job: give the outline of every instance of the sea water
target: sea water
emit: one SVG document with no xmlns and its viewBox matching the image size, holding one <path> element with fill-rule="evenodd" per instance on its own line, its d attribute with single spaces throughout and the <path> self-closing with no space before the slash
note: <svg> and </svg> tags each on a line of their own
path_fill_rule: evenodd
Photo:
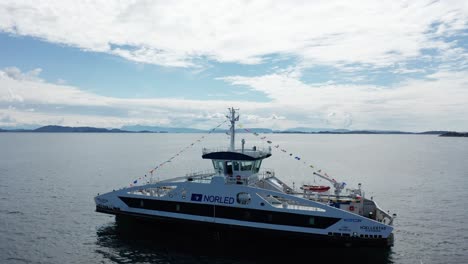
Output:
<svg viewBox="0 0 468 264">
<path fill-rule="evenodd" d="M 95 195 L 128 186 L 135 181 L 139 184 L 151 179 L 160 180 L 212 168 L 210 161 L 201 159 L 202 147 L 227 147 L 229 141 L 225 134 L 213 134 L 202 139 L 203 134 L 134 134 L 56 133 L 1 133 L 0 139 L 0 263 L 246 263 L 300 261 L 303 256 L 289 255 L 290 249 L 279 252 L 255 251 L 257 245 L 226 245 L 225 250 L 211 250 L 216 244 L 196 245 L 162 237 L 155 232 L 119 226 L 112 216 L 96 213 L 93 199 Z M 327 185 L 325 181 L 314 177 L 312 172 L 319 169 L 331 177 L 346 182 L 348 188 L 361 183 L 367 198 L 371 197 L 384 209 L 398 215 L 394 223 L 395 245 L 389 250 L 311 249 L 304 253 L 309 257 L 319 256 L 342 261 L 394 263 L 466 263 L 468 242 L 468 140 L 464 138 L 451 138 L 428 135 L 360 135 L 266 134 L 264 140 L 249 134 L 237 134 L 236 143 L 243 138 L 247 141 L 246 146 L 272 147 L 273 156 L 263 162 L 262 167 L 273 169 L 278 177 L 297 189 L 303 184 Z M 149 171 L 174 156 L 174 158 L 150 174 Z M 252 254 L 242 254 L 249 249 Z"/>
</svg>

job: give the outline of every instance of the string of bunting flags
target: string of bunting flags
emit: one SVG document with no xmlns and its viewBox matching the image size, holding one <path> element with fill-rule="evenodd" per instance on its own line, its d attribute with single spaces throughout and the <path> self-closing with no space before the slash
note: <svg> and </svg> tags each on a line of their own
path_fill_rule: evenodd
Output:
<svg viewBox="0 0 468 264">
<path fill-rule="evenodd" d="M 168 159 L 164 161 L 147 172 L 151 175 L 151 179 L 152 177 L 154 172 L 166 164 L 172 162 L 172 160 L 179 156 L 184 152 L 195 145 L 196 144 L 202 141 L 208 135 L 211 134 L 217 129 L 227 122 L 229 120 L 225 120 L 217 125 L 217 126 L 209 130 L 206 135 L 204 135 L 197 139 L 197 140 L 186 146 L 179 151 Z M 144 174 L 146 175 L 137 178 L 137 179 L 133 180 L 129 187 L 131 187 L 137 184 L 142 180 L 146 180 L 146 184 L 150 183 L 150 178 L 149 180 L 147 174 Z"/>
<path fill-rule="evenodd" d="M 327 173 L 322 171 L 322 169 L 315 170 L 315 166 L 311 164 L 307 165 L 309 164 L 299 156 L 295 155 L 287 150 L 283 148 L 281 148 L 279 144 L 274 145 L 272 140 L 268 139 L 267 136 L 262 136 L 258 133 L 251 130 L 247 128 L 242 128 L 244 127 L 240 124 L 237 126 L 245 131 L 257 137 L 264 142 L 265 142 L 270 145 L 271 145 L 276 149 L 282 152 L 298 161 L 302 161 L 303 164 L 314 170 L 313 174 L 319 173 L 322 176 L 324 176 L 334 182 L 338 182 L 335 179 L 330 177 Z"/>
</svg>

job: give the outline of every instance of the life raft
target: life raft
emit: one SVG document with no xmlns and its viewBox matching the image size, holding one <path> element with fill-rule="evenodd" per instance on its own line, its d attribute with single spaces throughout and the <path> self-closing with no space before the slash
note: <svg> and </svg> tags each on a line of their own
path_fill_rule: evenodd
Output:
<svg viewBox="0 0 468 264">
<path fill-rule="evenodd" d="M 329 186 L 325 186 L 309 185 L 304 185 L 300 188 L 303 190 L 311 191 L 316 192 L 325 192 L 329 190 L 330 188 Z"/>
</svg>

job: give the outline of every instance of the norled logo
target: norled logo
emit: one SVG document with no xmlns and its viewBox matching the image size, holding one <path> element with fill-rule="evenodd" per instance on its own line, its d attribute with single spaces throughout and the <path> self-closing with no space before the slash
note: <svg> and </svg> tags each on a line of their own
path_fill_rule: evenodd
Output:
<svg viewBox="0 0 468 264">
<path fill-rule="evenodd" d="M 235 200 L 233 197 L 227 197 L 229 196 L 223 197 L 225 196 L 207 195 L 193 193 L 191 197 L 191 201 L 202 202 L 218 203 L 223 204 L 233 204 Z"/>
</svg>

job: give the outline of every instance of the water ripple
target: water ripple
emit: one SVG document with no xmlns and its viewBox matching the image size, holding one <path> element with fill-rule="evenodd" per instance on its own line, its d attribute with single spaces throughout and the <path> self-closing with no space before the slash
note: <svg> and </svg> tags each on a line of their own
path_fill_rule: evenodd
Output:
<svg viewBox="0 0 468 264">
<path fill-rule="evenodd" d="M 156 160 L 166 160 L 168 153 L 174 153 L 195 139 L 197 135 L 183 134 L 100 135 L 80 134 L 9 134 L 0 134 L 0 147 L 10 150 L 0 152 L 0 254 L 2 263 L 221 263 L 250 263 L 305 262 L 285 249 L 275 252 L 256 252 L 244 255 L 222 249 L 214 252 L 208 247 L 195 247 L 187 242 L 164 237 L 158 233 L 136 232 L 117 226 L 113 217 L 95 213 L 93 198 L 96 194 L 128 185 L 131 177 Z M 376 263 L 465 263 L 468 258 L 466 247 L 468 243 L 468 210 L 463 202 L 468 186 L 468 162 L 468 141 L 451 141 L 437 137 L 413 136 L 289 135 L 274 134 L 269 136 L 275 142 L 284 142 L 284 147 L 301 154 L 304 159 L 325 169 L 328 173 L 346 181 L 350 187 L 362 182 L 368 196 L 373 196 L 382 207 L 398 214 L 395 224 L 395 245 L 389 252 L 369 253 L 373 250 L 359 252 L 306 250 L 301 257 L 310 258 L 319 255 L 331 260 L 337 258 L 348 264 L 351 255 L 364 262 L 370 253 Z M 275 173 L 289 183 L 310 183 L 314 179 L 296 162 L 278 152 L 264 162 L 264 167 L 275 167 Z M 208 168 L 212 165 L 207 161 L 200 162 L 200 150 L 192 149 L 176 163 L 168 165 L 159 172 L 165 178 L 175 175 L 183 175 L 190 170 Z M 214 135 L 206 141 L 206 147 L 216 147 L 225 138 L 221 135 Z M 251 138 L 251 144 L 262 144 L 255 138 Z"/>
</svg>

